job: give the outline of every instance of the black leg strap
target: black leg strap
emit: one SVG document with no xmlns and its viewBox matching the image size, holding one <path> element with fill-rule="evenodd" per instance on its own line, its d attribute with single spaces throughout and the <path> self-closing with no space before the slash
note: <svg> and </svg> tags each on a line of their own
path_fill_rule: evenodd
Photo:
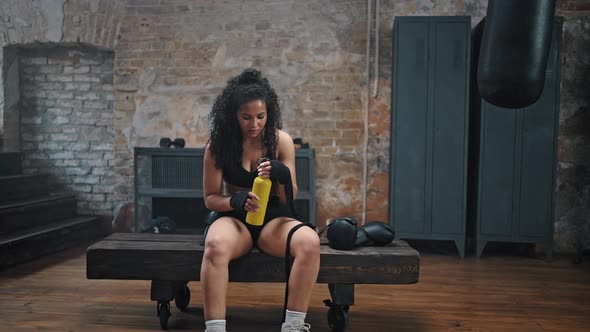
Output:
<svg viewBox="0 0 590 332">
<path fill-rule="evenodd" d="M 303 222 L 306 222 L 305 218 L 298 213 L 296 209 L 294 204 L 293 187 L 290 175 L 290 172 L 289 174 L 289 180 L 285 185 L 285 193 L 287 204 L 288 204 L 291 211 L 291 212 L 295 218 Z"/>
<path fill-rule="evenodd" d="M 288 180 L 285 184 L 285 189 L 286 199 L 292 213 L 294 217 L 303 222 L 295 226 L 290 230 L 287 237 L 285 257 L 285 265 L 286 279 L 285 294 L 283 316 L 281 323 L 285 321 L 288 300 L 288 296 L 289 280 L 291 268 L 290 259 L 290 247 L 291 239 L 294 233 L 300 228 L 304 226 L 308 226 L 315 230 L 315 225 L 308 222 L 297 212 L 294 204 L 293 189 L 290 173 L 288 175 Z"/>
<path fill-rule="evenodd" d="M 282 322 L 281 323 L 285 321 L 286 312 L 288 299 L 289 280 L 291 268 L 290 259 L 290 245 L 291 239 L 294 233 L 300 228 L 306 226 L 314 226 L 307 223 L 302 223 L 295 226 L 289 231 L 287 239 L 285 258 L 286 285 L 285 289 L 285 293 L 284 306 Z"/>
</svg>

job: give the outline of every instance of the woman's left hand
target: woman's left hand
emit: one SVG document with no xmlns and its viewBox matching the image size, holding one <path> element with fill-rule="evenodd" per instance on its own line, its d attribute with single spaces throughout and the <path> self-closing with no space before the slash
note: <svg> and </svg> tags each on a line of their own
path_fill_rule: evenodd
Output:
<svg viewBox="0 0 590 332">
<path fill-rule="evenodd" d="M 269 178 L 270 176 L 272 167 L 271 166 L 271 162 L 269 161 L 263 161 L 258 167 L 258 175 L 260 176 Z"/>
<path fill-rule="evenodd" d="M 272 160 L 268 161 L 265 161 L 259 165 L 258 170 L 258 175 L 269 178 L 273 181 L 277 181 L 282 184 L 285 184 L 291 181 L 291 177 L 289 168 L 284 164 L 280 161 L 276 160 Z"/>
</svg>

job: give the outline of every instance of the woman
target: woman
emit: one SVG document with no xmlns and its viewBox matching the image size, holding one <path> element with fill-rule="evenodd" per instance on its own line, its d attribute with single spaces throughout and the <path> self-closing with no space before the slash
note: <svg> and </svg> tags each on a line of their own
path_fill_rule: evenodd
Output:
<svg viewBox="0 0 590 332">
<path fill-rule="evenodd" d="M 230 79 L 222 92 L 217 98 L 210 115 L 211 130 L 204 158 L 203 182 L 206 208 L 220 212 L 221 216 L 209 227 L 206 238 L 200 278 L 202 287 L 206 332 L 225 331 L 226 301 L 229 262 L 246 254 L 255 246 L 270 255 L 284 257 L 287 235 L 294 226 L 301 224 L 287 204 L 286 184 L 291 184 L 294 198 L 297 192 L 295 168 L 295 150 L 291 136 L 280 129 L 281 121 L 277 95 L 266 78 L 262 77 L 259 71 L 247 68 L 239 75 Z M 320 253 L 318 235 L 311 227 L 302 227 L 293 234 L 290 245 L 291 254 L 294 258 L 289 280 L 289 294 L 285 319 L 280 331 L 309 331 L 310 327 L 304 321 L 318 273 Z M 252 226 L 245 222 L 246 212 L 258 210 L 257 196 L 250 191 L 254 178 L 258 175 L 274 180 L 263 226 Z M 257 163 L 263 157 L 271 160 Z"/>
</svg>

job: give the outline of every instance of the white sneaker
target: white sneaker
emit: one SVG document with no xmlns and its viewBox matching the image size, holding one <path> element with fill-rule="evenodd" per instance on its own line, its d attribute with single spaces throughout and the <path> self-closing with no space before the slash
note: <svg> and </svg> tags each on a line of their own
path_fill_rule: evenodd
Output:
<svg viewBox="0 0 590 332">
<path fill-rule="evenodd" d="M 310 332 L 310 328 L 311 328 L 310 324 L 304 322 L 300 320 L 296 320 L 289 323 L 283 323 L 281 328 L 281 332 Z"/>
</svg>

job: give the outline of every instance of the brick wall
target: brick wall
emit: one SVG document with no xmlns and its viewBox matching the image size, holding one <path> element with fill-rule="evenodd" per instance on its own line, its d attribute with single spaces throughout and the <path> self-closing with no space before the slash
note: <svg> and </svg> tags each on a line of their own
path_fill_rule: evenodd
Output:
<svg viewBox="0 0 590 332">
<path fill-rule="evenodd" d="M 128 1 L 117 48 L 115 90 L 123 92 L 116 105 L 117 123 L 117 136 L 122 136 L 128 128 L 133 128 L 124 144 L 116 147 L 122 165 L 127 165 L 125 172 L 131 172 L 132 155 L 126 146 L 155 146 L 160 136 L 186 138 L 188 146 L 202 147 L 207 139 L 208 125 L 207 117 L 215 99 L 230 76 L 238 74 L 243 68 L 252 66 L 260 69 L 270 80 L 280 98 L 284 129 L 294 137 L 300 137 L 316 150 L 317 166 L 318 221 L 321 225 L 326 219 L 342 215 L 360 216 L 362 208 L 363 114 L 364 27 L 363 22 L 364 9 L 360 2 L 338 1 L 324 2 L 292 1 L 253 1 L 233 3 L 207 2 L 203 3 L 177 2 L 173 5 L 157 1 Z M 124 196 L 130 188 L 119 187 L 115 193 Z"/>
<path fill-rule="evenodd" d="M 103 215 L 112 215 L 113 203 L 109 195 L 115 183 L 113 167 L 114 159 L 113 105 L 114 101 L 113 84 L 113 53 L 90 48 L 74 47 L 55 47 L 51 48 L 24 48 L 18 50 L 21 75 L 20 87 L 21 99 L 21 144 L 24 154 L 23 173 L 51 173 L 50 182 L 55 191 L 71 191 L 77 194 L 79 212 Z"/>
</svg>

